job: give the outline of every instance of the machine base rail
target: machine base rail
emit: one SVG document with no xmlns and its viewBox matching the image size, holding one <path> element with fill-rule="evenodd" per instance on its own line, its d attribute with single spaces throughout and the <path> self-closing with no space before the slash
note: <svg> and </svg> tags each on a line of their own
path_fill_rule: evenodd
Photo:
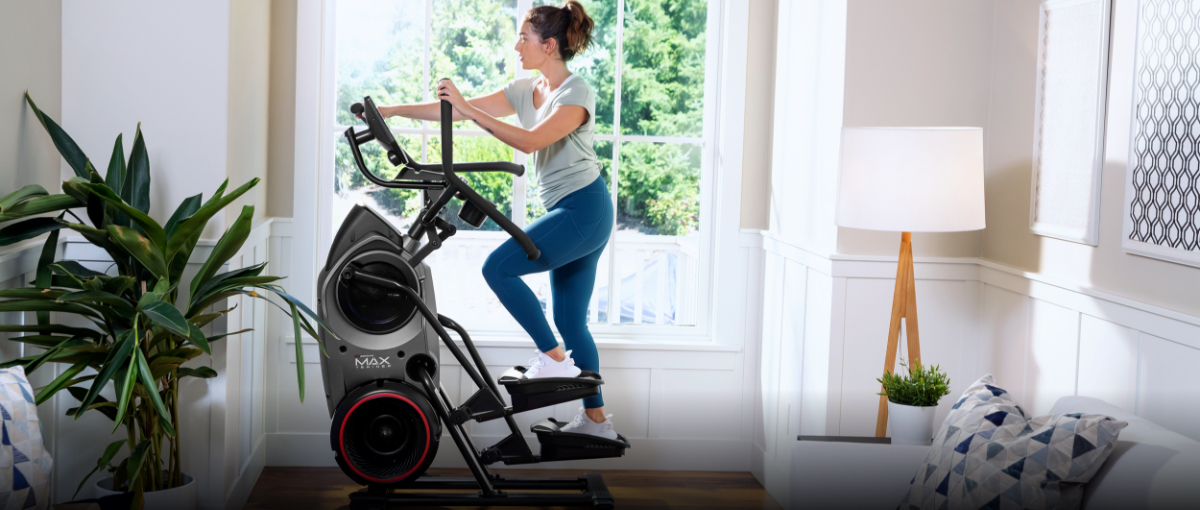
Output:
<svg viewBox="0 0 1200 510">
<path fill-rule="evenodd" d="M 371 486 L 350 495 L 350 509 L 355 510 L 384 510 L 389 507 L 424 506 L 575 506 L 608 509 L 614 508 L 614 501 L 600 473 L 587 473 L 577 478 L 534 478 L 506 479 L 498 475 L 492 475 L 489 481 L 498 491 L 491 495 L 464 493 L 417 493 L 391 492 L 387 486 Z M 403 485 L 401 490 L 410 489 L 467 490 L 479 488 L 478 481 L 471 477 L 443 477 L 426 475 Z M 503 490 L 548 490 L 579 491 L 578 494 L 529 493 L 507 493 Z"/>
</svg>

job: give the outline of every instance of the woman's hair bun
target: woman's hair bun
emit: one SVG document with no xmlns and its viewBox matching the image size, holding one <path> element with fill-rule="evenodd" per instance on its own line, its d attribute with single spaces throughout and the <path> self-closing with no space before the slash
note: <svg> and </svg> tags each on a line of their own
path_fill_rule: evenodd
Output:
<svg viewBox="0 0 1200 510">
<path fill-rule="evenodd" d="M 534 32 L 538 34 L 543 40 L 552 39 L 557 41 L 560 55 L 564 61 L 568 61 L 575 56 L 584 52 L 591 43 L 594 20 L 587 14 L 583 5 L 577 0 L 567 0 L 562 7 L 544 6 L 532 8 L 526 16 L 525 21 L 529 22 Z"/>
</svg>

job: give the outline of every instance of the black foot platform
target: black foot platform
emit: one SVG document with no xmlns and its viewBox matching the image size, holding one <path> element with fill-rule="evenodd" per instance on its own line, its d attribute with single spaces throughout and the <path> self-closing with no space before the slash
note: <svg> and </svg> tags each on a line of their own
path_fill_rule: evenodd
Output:
<svg viewBox="0 0 1200 510">
<path fill-rule="evenodd" d="M 377 486 L 368 487 L 350 495 L 350 510 L 384 510 L 389 507 L 434 506 L 581 506 L 599 509 L 614 509 L 614 501 L 599 473 L 588 473 L 577 478 L 534 478 L 507 480 L 498 475 L 491 475 L 490 484 L 497 490 L 490 495 L 479 493 L 392 493 L 387 487 Z M 438 490 L 479 489 L 478 480 L 470 477 L 449 477 L 424 476 L 404 485 L 404 489 L 434 489 Z M 579 491 L 575 494 L 531 493 L 511 493 L 504 490 L 538 490 Z"/>
<path fill-rule="evenodd" d="M 561 428 L 564 424 L 552 418 L 546 418 L 532 425 L 531 430 L 537 434 L 541 447 L 540 462 L 585 459 L 591 459 L 617 457 L 625 456 L 625 450 L 631 447 L 627 439 L 619 434 L 616 440 L 611 440 L 588 434 L 562 432 Z"/>
<path fill-rule="evenodd" d="M 595 372 L 585 370 L 576 378 L 542 378 L 528 379 L 524 377 L 526 368 L 518 366 L 508 370 L 499 378 L 499 383 L 506 388 L 511 397 L 513 412 L 517 413 L 592 396 L 599 394 L 599 387 L 603 382 L 602 378 Z"/>
</svg>

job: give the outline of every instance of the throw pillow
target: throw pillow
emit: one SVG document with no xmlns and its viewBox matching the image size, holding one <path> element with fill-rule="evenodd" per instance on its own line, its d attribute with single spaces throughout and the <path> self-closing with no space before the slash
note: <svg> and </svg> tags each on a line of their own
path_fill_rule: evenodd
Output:
<svg viewBox="0 0 1200 510">
<path fill-rule="evenodd" d="M 43 447 L 41 428 L 31 386 L 26 377 L 23 367 L 0 369 L 0 468 L 0 504 L 4 510 L 20 510 L 32 508 L 44 510 L 49 506 L 49 474 L 52 464 L 51 456 Z"/>
<path fill-rule="evenodd" d="M 900 509 L 981 508 L 1075 509 L 1079 507 L 1083 493 L 1083 485 L 1092 478 L 1113 450 L 1118 433 L 1128 423 L 1100 415 L 1075 413 L 1043 416 L 1030 419 L 1007 391 L 997 386 L 992 375 L 987 374 L 968 388 L 954 406 L 935 436 L 929 452 L 914 476 L 909 491 L 900 504 Z"/>
</svg>

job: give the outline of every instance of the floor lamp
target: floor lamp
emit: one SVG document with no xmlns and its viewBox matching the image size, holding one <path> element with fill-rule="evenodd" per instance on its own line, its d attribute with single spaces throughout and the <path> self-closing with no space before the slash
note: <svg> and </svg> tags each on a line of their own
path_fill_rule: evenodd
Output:
<svg viewBox="0 0 1200 510">
<path fill-rule="evenodd" d="M 911 232 L 944 232 L 978 230 L 985 227 L 983 151 L 982 129 L 971 127 L 940 127 L 918 128 L 906 127 L 850 128 L 842 129 L 841 154 L 836 221 L 838 226 L 860 229 L 901 232 L 901 244 L 884 367 L 888 371 L 894 370 L 902 318 L 906 328 L 909 363 L 921 362 L 911 238 Z M 887 396 L 880 396 L 875 437 L 885 436 L 888 416 Z"/>
</svg>

